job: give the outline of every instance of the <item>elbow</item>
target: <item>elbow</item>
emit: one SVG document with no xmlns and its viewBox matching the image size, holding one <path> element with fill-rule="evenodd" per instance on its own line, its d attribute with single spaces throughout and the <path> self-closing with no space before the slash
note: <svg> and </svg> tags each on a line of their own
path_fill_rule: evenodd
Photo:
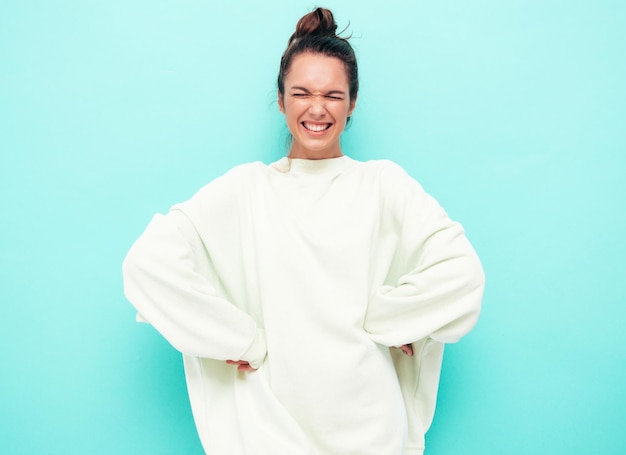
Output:
<svg viewBox="0 0 626 455">
<path fill-rule="evenodd" d="M 122 263 L 122 277 L 125 295 L 130 301 L 129 290 L 132 284 L 135 280 L 140 268 L 132 249 L 128 253 L 124 259 Z"/>
<path fill-rule="evenodd" d="M 463 293 L 468 297 L 468 313 L 480 313 L 486 278 L 482 264 L 476 253 L 474 253 L 466 256 L 466 260 L 464 262 L 464 270 L 465 284 Z"/>
<path fill-rule="evenodd" d="M 122 262 L 122 275 L 123 291 L 126 298 L 129 302 L 138 312 L 137 319 L 138 322 L 148 322 L 146 315 L 148 312 L 144 309 L 142 304 L 146 298 L 146 293 L 141 283 L 146 280 L 145 269 L 136 254 L 135 255 L 132 248 Z"/>
<path fill-rule="evenodd" d="M 476 294 L 475 301 L 476 299 L 475 305 L 477 308 L 478 313 L 482 304 L 482 299 L 483 297 L 486 279 L 483 267 L 477 257 L 474 265 L 472 268 L 472 272 L 469 278 L 469 286 Z"/>
<path fill-rule="evenodd" d="M 460 287 L 455 299 L 456 303 L 452 308 L 455 308 L 456 316 L 453 320 L 433 333 L 431 337 L 437 341 L 448 343 L 456 343 L 471 331 L 477 324 L 482 307 L 482 303 L 485 283 L 485 276 L 483 268 L 476 257 L 468 266 L 465 272 L 464 286 Z"/>
<path fill-rule="evenodd" d="M 481 312 L 485 283 L 485 276 L 484 271 L 479 261 L 476 259 L 476 265 L 473 269 L 468 281 L 468 291 L 464 298 L 465 306 L 465 313 L 461 319 L 461 324 L 459 324 L 459 334 L 458 339 L 466 335 L 476 326 Z"/>
<path fill-rule="evenodd" d="M 130 248 L 123 260 L 121 269 L 124 288 L 128 298 L 128 291 L 144 282 L 153 279 L 160 267 L 154 255 L 151 250 L 150 245 L 143 241 L 140 237 Z"/>
<path fill-rule="evenodd" d="M 122 268 L 121 266 L 122 273 L 122 277 L 125 284 L 126 282 L 128 277 L 133 275 L 135 266 L 135 264 L 131 256 L 130 251 L 126 256 L 122 262 Z"/>
<path fill-rule="evenodd" d="M 462 299 L 463 311 L 452 321 L 433 332 L 429 337 L 436 341 L 444 343 L 456 343 L 473 330 L 478 321 L 481 308 L 481 299 L 477 291 L 467 295 Z"/>
<path fill-rule="evenodd" d="M 468 274 L 468 278 L 466 300 L 466 309 L 467 307 L 466 318 L 469 326 L 468 333 L 476 324 L 481 311 L 484 291 L 486 278 L 482 265 L 477 257 L 475 257 L 474 263 L 471 268 L 471 273 Z"/>
<path fill-rule="evenodd" d="M 485 287 L 486 279 L 484 269 L 479 259 L 476 256 L 476 265 L 474 268 L 474 275 L 473 279 L 475 287 L 479 291 L 478 302 L 478 310 L 480 310 L 480 305 L 481 307 Z"/>
</svg>

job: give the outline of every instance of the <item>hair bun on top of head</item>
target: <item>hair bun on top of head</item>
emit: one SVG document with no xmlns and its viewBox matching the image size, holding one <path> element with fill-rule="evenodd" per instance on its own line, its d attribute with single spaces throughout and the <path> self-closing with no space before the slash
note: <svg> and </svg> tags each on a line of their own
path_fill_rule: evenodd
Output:
<svg viewBox="0 0 626 455">
<path fill-rule="evenodd" d="M 337 26 L 332 13 L 329 9 L 323 8 L 316 8 L 315 10 L 302 17 L 297 23 L 296 30 L 289 39 L 289 45 L 295 40 L 307 36 L 327 36 L 335 38 L 339 38 L 336 34 Z"/>
<path fill-rule="evenodd" d="M 342 61 L 345 67 L 350 87 L 350 100 L 356 100 L 359 85 L 358 78 L 358 69 L 357 60 L 353 48 L 348 41 L 349 37 L 343 38 L 337 35 L 337 25 L 331 11 L 324 8 L 318 8 L 304 16 L 297 23 L 296 30 L 290 37 L 287 48 L 281 57 L 280 68 L 277 80 L 277 85 L 280 95 L 284 94 L 284 88 L 285 79 L 290 69 L 293 59 L 298 55 L 305 53 L 319 54 L 324 56 L 336 58 Z"/>
</svg>

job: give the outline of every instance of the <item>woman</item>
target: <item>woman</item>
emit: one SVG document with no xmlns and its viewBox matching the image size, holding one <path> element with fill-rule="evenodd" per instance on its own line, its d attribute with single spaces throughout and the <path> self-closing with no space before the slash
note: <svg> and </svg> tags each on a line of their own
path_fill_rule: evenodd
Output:
<svg viewBox="0 0 626 455">
<path fill-rule="evenodd" d="M 204 187 L 188 201 L 174 206 L 167 215 L 156 215 L 124 261 L 125 293 L 138 311 L 139 318 L 152 324 L 183 356 L 194 417 L 206 453 L 214 454 L 367 455 L 422 454 L 425 433 L 432 420 L 444 342 L 455 342 L 474 326 L 479 312 L 483 286 L 482 268 L 460 225 L 450 220 L 434 199 L 399 167 L 388 161 L 359 162 L 343 155 L 339 139 L 356 105 L 358 86 L 357 62 L 349 42 L 337 36 L 331 11 L 319 8 L 301 18 L 283 56 L 278 79 L 278 103 L 294 140 L 288 156 L 268 166 L 260 163 L 241 165 Z"/>
</svg>

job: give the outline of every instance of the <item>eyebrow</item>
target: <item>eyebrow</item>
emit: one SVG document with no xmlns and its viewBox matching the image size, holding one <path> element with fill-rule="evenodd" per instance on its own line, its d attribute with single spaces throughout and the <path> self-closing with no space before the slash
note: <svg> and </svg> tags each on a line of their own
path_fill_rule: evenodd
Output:
<svg viewBox="0 0 626 455">
<path fill-rule="evenodd" d="M 326 95 L 333 95 L 337 94 L 346 96 L 346 92 L 339 90 L 332 90 L 323 94 Z M 290 88 L 292 89 L 290 90 L 300 90 L 308 94 L 311 94 L 310 90 L 304 87 L 299 86 L 295 86 Z"/>
</svg>

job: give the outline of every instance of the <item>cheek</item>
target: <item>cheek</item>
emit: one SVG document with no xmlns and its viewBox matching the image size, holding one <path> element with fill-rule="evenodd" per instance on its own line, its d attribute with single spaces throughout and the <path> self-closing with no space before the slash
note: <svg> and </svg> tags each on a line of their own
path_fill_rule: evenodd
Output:
<svg viewBox="0 0 626 455">
<path fill-rule="evenodd" d="M 286 117 L 294 119 L 299 117 L 306 109 L 303 103 L 293 102 L 295 101 L 290 101 L 283 104 L 282 112 L 286 115 Z"/>
<path fill-rule="evenodd" d="M 339 107 L 333 112 L 334 116 L 338 119 L 346 120 L 351 114 L 349 105 L 346 105 Z"/>
</svg>

